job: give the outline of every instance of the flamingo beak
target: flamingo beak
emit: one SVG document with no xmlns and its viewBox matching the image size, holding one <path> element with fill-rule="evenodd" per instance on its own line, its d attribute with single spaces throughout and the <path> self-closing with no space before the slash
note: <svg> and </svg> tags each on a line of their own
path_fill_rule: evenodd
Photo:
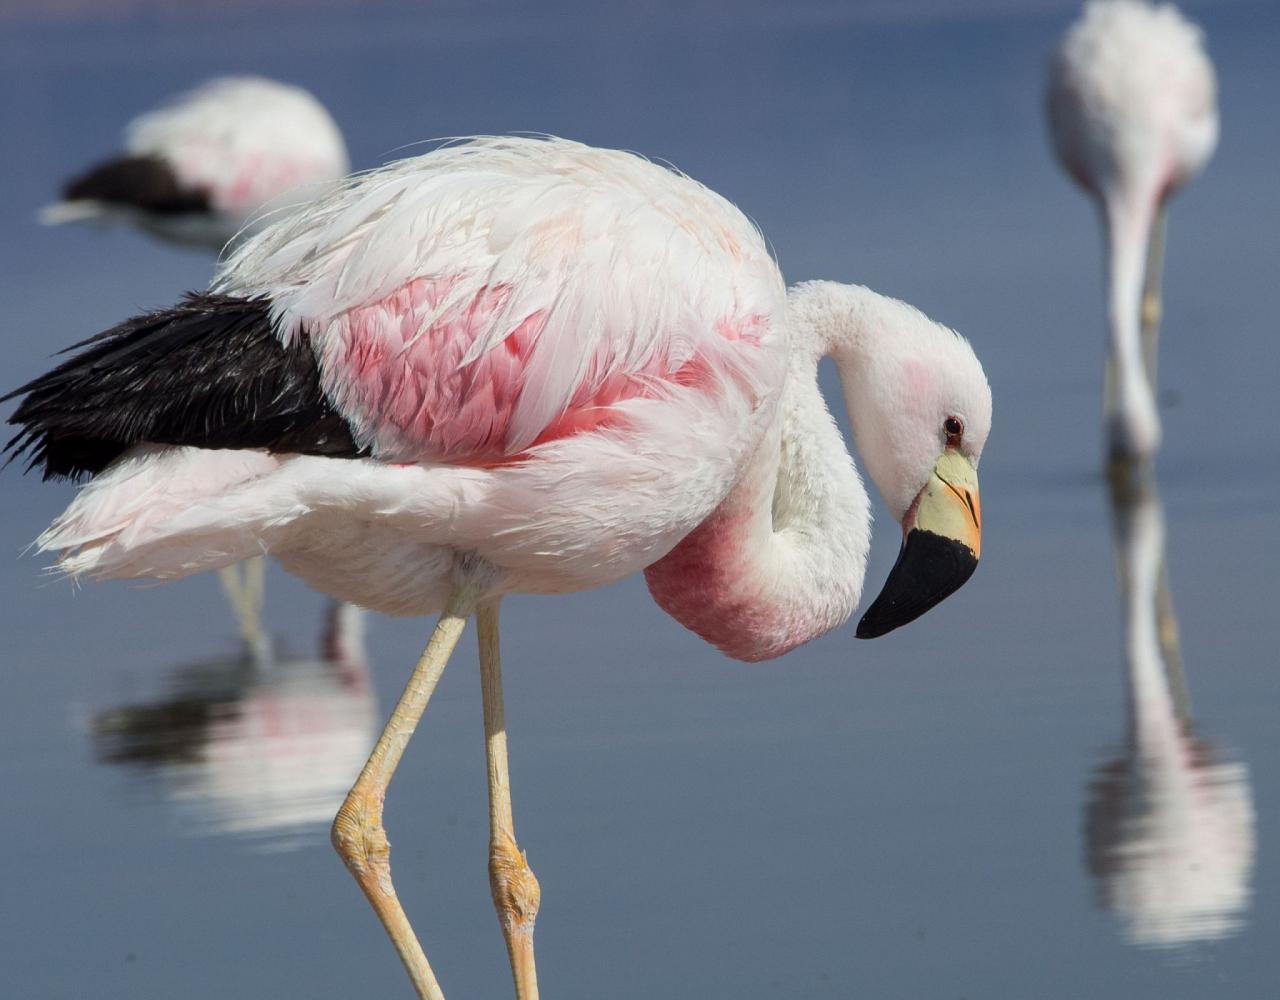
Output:
<svg viewBox="0 0 1280 1000">
<path fill-rule="evenodd" d="M 856 633 L 858 638 L 877 638 L 917 618 L 961 587 L 975 571 L 981 551 L 981 513 L 977 475 L 972 463 L 957 451 L 949 448 L 936 464 L 926 484 L 911 505 L 902 521 L 904 540 L 899 556 L 878 597 L 860 620 Z"/>
</svg>

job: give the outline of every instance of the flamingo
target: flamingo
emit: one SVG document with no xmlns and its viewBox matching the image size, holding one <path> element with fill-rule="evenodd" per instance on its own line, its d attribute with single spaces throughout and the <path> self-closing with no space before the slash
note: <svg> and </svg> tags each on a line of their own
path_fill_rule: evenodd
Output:
<svg viewBox="0 0 1280 1000">
<path fill-rule="evenodd" d="M 844 623 L 859 603 L 870 540 L 870 499 L 815 381 L 820 358 L 834 358 L 861 460 L 904 535 L 898 560 L 856 634 L 874 638 L 916 618 L 968 580 L 981 552 L 977 466 L 991 426 L 991 391 L 969 342 L 906 304 L 854 285 L 810 281 L 788 291 L 759 231 L 731 203 L 689 178 L 632 154 L 551 138 L 479 138 L 371 171 L 246 241 L 223 263 L 208 292 L 110 328 L 57 368 L 22 387 L 9 449 L 49 475 L 94 477 L 38 542 L 71 577 L 169 579 L 229 564 L 263 548 L 315 588 L 386 614 L 441 616 L 368 761 L 333 822 L 332 841 L 384 925 L 421 998 L 443 994 L 396 896 L 381 813 L 389 781 L 469 617 L 477 618 L 490 807 L 490 884 L 520 1000 L 538 996 L 532 936 L 541 890 L 515 837 L 499 654 L 499 602 L 506 593 L 565 593 L 599 586 L 641 570 L 660 607 L 733 658 L 756 661 L 778 656 Z"/>
<path fill-rule="evenodd" d="M 40 218 L 48 224 L 75 222 L 130 224 L 166 241 L 219 251 L 235 237 L 262 224 L 265 207 L 301 201 L 338 181 L 349 172 L 348 154 L 340 131 L 325 107 L 303 88 L 256 76 L 216 77 L 131 120 L 124 129 L 124 154 L 101 162 L 64 184 L 61 200 L 45 208 Z"/>
<path fill-rule="evenodd" d="M 1156 352 L 1160 305 L 1159 275 L 1161 271 L 1167 201 L 1172 194 L 1201 170 L 1216 146 L 1218 131 L 1215 73 L 1202 44 L 1202 33 L 1170 4 L 1154 5 L 1142 0 L 1093 0 L 1065 35 L 1052 62 L 1047 95 L 1047 109 L 1054 148 L 1067 173 L 1099 203 L 1106 239 L 1107 308 L 1110 331 L 1104 410 L 1110 458 L 1126 460 L 1152 458 L 1160 443 L 1160 423 L 1156 405 Z"/>
<path fill-rule="evenodd" d="M 230 241 L 253 230 L 267 218 L 337 182 L 349 172 L 348 156 L 340 130 L 322 104 L 303 88 L 256 76 L 217 77 L 132 120 L 124 129 L 124 154 L 100 163 L 65 184 L 61 201 L 44 208 L 40 218 L 49 225 L 69 222 L 120 223 L 133 226 L 167 241 L 219 252 Z M 233 566 L 222 570 L 221 581 L 248 644 L 260 644 L 260 621 L 265 567 L 260 557 L 245 561 L 243 578 Z"/>
</svg>

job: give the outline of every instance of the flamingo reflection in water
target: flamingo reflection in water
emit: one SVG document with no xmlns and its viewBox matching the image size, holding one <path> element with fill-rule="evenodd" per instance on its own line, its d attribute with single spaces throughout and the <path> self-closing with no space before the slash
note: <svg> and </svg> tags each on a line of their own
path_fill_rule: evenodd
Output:
<svg viewBox="0 0 1280 1000">
<path fill-rule="evenodd" d="M 274 848 L 301 843 L 309 829 L 321 840 L 377 737 L 378 711 L 363 642 L 363 613 L 353 606 L 333 602 L 328 610 L 326 631 L 317 657 L 285 658 L 248 651 L 234 658 L 188 665 L 175 675 L 172 693 L 158 701 L 121 707 L 99 714 L 92 722 L 98 760 L 143 769 L 182 810 L 197 832 L 268 838 Z"/>
<path fill-rule="evenodd" d="M 1211 746 L 1195 735 L 1177 646 L 1176 627 L 1162 582 L 1165 531 L 1163 510 L 1149 465 L 1113 466 L 1110 480 L 1119 573 L 1122 588 L 1129 703 L 1128 745 L 1123 756 L 1097 770 L 1092 783 L 1085 827 L 1088 869 L 1097 880 L 1102 904 L 1119 918 L 1129 942 L 1149 947 L 1171 947 L 1224 938 L 1240 930 L 1249 904 L 1255 847 L 1254 811 L 1247 770 L 1242 762 L 1218 760 Z"/>
</svg>

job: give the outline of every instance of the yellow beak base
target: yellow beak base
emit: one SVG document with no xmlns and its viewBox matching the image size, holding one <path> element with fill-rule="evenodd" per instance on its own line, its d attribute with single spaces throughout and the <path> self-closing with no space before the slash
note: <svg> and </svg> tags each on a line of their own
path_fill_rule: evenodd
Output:
<svg viewBox="0 0 1280 1000">
<path fill-rule="evenodd" d="M 878 597 L 860 620 L 856 633 L 858 638 L 876 638 L 912 621 L 962 587 L 976 569 L 981 549 L 981 512 L 976 471 L 965 457 L 949 449 L 938 461 L 928 482 L 914 501 L 904 521 L 904 541 L 897 560 Z"/>
</svg>

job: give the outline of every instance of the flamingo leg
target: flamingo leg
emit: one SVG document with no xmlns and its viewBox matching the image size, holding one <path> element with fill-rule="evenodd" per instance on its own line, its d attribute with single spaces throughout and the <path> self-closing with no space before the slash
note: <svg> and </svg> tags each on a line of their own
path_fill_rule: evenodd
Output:
<svg viewBox="0 0 1280 1000">
<path fill-rule="evenodd" d="M 489 876 L 492 896 L 506 944 L 512 969 L 517 1000 L 538 1000 L 538 996 L 533 939 L 534 925 L 540 902 L 540 886 L 516 842 L 511 801 L 499 643 L 498 607 L 496 603 L 481 605 L 477 611 L 477 627 L 481 673 L 489 798 L 490 826 Z"/>
<path fill-rule="evenodd" d="M 258 648 L 261 635 L 262 570 L 261 559 L 253 559 L 221 569 L 218 574 L 222 588 L 235 616 L 242 637 L 249 647 Z"/>
<path fill-rule="evenodd" d="M 467 587 L 454 590 L 426 647 L 369 758 L 334 820 L 330 839 L 371 904 L 405 966 L 419 996 L 425 1000 L 443 1000 L 443 994 L 421 946 L 398 899 L 391 877 L 390 847 L 381 818 L 388 785 L 474 606 L 474 591 Z"/>
<path fill-rule="evenodd" d="M 259 556 L 244 561 L 241 565 L 244 583 L 244 589 L 247 605 L 252 611 L 256 630 L 260 632 L 261 616 L 264 603 L 266 564 L 266 557 Z"/>
</svg>

